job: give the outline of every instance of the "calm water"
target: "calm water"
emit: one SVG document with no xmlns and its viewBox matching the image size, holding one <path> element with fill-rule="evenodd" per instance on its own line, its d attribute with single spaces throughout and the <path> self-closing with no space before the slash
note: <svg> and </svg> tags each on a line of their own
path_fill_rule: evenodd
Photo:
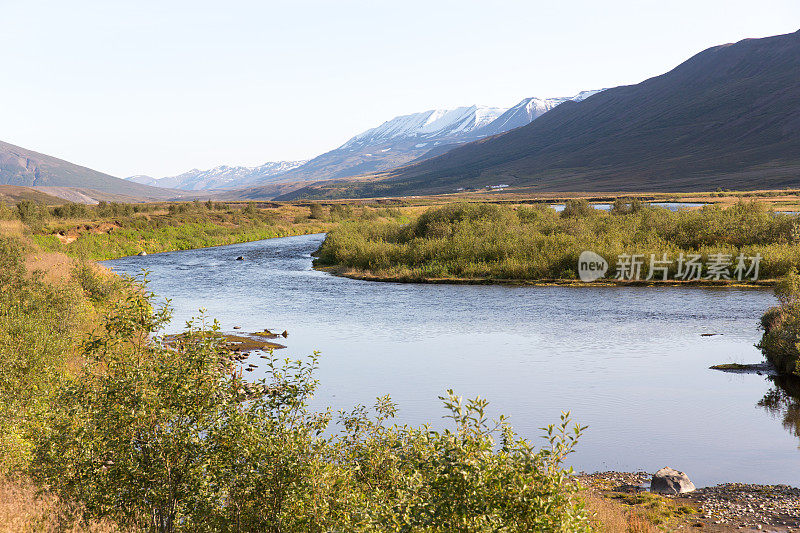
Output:
<svg viewBox="0 0 800 533">
<path fill-rule="evenodd" d="M 310 255 L 324 239 L 320 234 L 106 261 L 115 271 L 135 274 L 146 268 L 151 274 L 151 290 L 171 300 L 176 312 L 172 329 L 178 329 L 203 306 L 229 330 L 238 325 L 246 331 L 289 329 L 287 355 L 299 356 L 319 349 L 322 353 L 318 403 L 344 409 L 389 393 L 400 406 L 400 422 L 444 424 L 438 396 L 451 387 L 464 396 L 481 395 L 490 399 L 494 414 L 506 413 L 522 436 L 537 439 L 540 426 L 557 421 L 560 411 L 570 409 L 575 419 L 590 426 L 571 462 L 578 470 L 644 470 L 652 472 L 665 465 L 686 471 L 698 485 L 730 481 L 798 484 L 800 463 L 796 398 L 763 376 L 728 374 L 707 369 L 712 363 L 761 361 L 753 344 L 759 340 L 758 318 L 774 301 L 770 290 L 591 287 L 587 288 L 393 284 L 348 280 L 312 270 Z"/>
<path fill-rule="evenodd" d="M 707 205 L 706 203 L 694 202 L 649 202 L 648 205 L 655 207 L 659 207 L 674 211 L 690 207 L 701 207 Z M 608 203 L 593 203 L 592 205 L 595 209 L 600 210 L 607 211 L 611 209 L 612 205 Z M 565 210 L 565 204 L 553 204 L 549 206 L 558 212 Z"/>
</svg>

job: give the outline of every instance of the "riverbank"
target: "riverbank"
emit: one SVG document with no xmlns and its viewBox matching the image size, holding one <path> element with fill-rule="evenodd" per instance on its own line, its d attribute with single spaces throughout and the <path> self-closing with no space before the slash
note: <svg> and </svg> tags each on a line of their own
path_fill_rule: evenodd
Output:
<svg viewBox="0 0 800 533">
<path fill-rule="evenodd" d="M 73 204 L 50 207 L 23 201 L 13 209 L 0 210 L 0 219 L 21 221 L 25 231 L 43 252 L 64 254 L 74 258 L 104 260 L 135 255 L 204 248 L 275 238 L 324 232 L 344 223 L 355 222 L 399 220 L 405 216 L 401 210 L 361 205 L 296 205 L 265 202 L 214 202 L 210 201 L 161 204 L 100 204 L 96 206 Z"/>
<path fill-rule="evenodd" d="M 602 279 L 590 282 L 586 282 L 575 279 L 539 279 L 535 280 L 491 278 L 469 278 L 447 277 L 442 278 L 420 277 L 415 277 L 407 275 L 382 275 L 367 271 L 358 270 L 339 266 L 323 266 L 315 263 L 314 268 L 319 271 L 346 278 L 365 281 L 400 283 L 483 285 L 534 286 L 596 287 L 600 286 L 629 287 L 695 287 L 718 288 L 767 288 L 774 287 L 778 280 L 774 279 L 763 279 L 749 282 L 726 280 L 693 280 L 685 281 L 677 280 L 655 281 Z"/>
<path fill-rule="evenodd" d="M 602 521 L 601 531 L 704 531 L 716 533 L 739 531 L 754 531 L 787 532 L 800 530 L 800 489 L 784 485 L 765 485 L 730 483 L 700 488 L 695 491 L 674 496 L 662 496 L 646 491 L 652 475 L 644 472 L 631 473 L 623 472 L 601 472 L 590 474 L 581 474 L 575 477 L 586 488 L 586 497 L 589 507 Z"/>
</svg>

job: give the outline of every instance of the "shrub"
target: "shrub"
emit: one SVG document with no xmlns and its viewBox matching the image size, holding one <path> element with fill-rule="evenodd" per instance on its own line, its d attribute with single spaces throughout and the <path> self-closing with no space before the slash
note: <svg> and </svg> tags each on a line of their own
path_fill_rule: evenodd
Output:
<svg viewBox="0 0 800 533">
<path fill-rule="evenodd" d="M 59 218 L 88 218 L 90 213 L 86 205 L 75 203 L 69 203 L 52 208 L 52 215 Z"/>
<path fill-rule="evenodd" d="M 322 205 L 314 203 L 309 206 L 310 211 L 309 218 L 313 219 L 322 220 L 325 216 L 325 211 Z"/>
<path fill-rule="evenodd" d="M 761 318 L 761 323 L 764 333 L 758 346 L 769 362 L 773 364 L 780 373 L 800 376 L 800 276 L 794 268 L 786 276 L 776 284 L 775 293 L 779 301 L 779 305 L 768 310 Z"/>
<path fill-rule="evenodd" d="M 581 218 L 594 215 L 596 212 L 595 208 L 585 199 L 570 199 L 565 202 L 565 207 L 561 212 L 561 218 Z"/>
<path fill-rule="evenodd" d="M 4 201 L 0 201 L 0 220 L 7 220 L 11 219 L 14 215 L 14 211 Z"/>
<path fill-rule="evenodd" d="M 31 226 L 36 226 L 41 223 L 45 216 L 47 208 L 29 200 L 21 200 L 16 207 L 16 213 L 18 218 L 25 224 Z"/>
</svg>

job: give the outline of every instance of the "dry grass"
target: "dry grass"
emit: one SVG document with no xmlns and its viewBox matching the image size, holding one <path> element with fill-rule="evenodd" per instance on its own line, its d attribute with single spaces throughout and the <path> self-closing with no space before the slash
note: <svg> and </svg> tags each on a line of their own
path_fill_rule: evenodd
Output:
<svg viewBox="0 0 800 533">
<path fill-rule="evenodd" d="M 24 226 L 22 222 L 18 220 L 0 220 L 0 235 L 4 235 L 21 237 L 24 232 Z"/>
<path fill-rule="evenodd" d="M 103 521 L 85 521 L 80 517 L 80 513 L 59 501 L 55 496 L 44 494 L 39 494 L 33 485 L 24 481 L 13 481 L 0 479 L 0 533 L 77 533 L 81 532 L 102 533 L 108 533 L 121 531 L 118 527 L 111 523 Z"/>
<path fill-rule="evenodd" d="M 592 519 L 594 530 L 605 533 L 656 533 L 661 531 L 649 521 L 644 512 L 635 507 L 621 504 L 593 493 L 586 493 L 584 498 Z"/>
<path fill-rule="evenodd" d="M 53 252 L 44 252 L 38 251 L 26 257 L 26 267 L 29 272 L 40 271 L 43 273 L 43 278 L 46 282 L 58 285 L 65 283 L 70 279 L 75 263 L 73 259 L 61 253 Z"/>
</svg>

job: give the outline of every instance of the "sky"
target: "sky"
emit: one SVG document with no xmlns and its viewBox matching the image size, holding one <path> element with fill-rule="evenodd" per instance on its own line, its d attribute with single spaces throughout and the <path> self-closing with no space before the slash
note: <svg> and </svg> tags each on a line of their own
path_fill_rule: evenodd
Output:
<svg viewBox="0 0 800 533">
<path fill-rule="evenodd" d="M 362 0 L 231 0 L 210 2 L 202 0 L 0 0 L 0 140 L 122 177 L 143 174 L 160 177 L 221 164 L 254 166 L 268 161 L 306 159 L 335 148 L 354 135 L 401 114 L 474 104 L 509 107 L 526 97 L 570 96 L 582 90 L 636 83 L 669 70 L 707 47 L 748 38 L 794 32 L 800 29 L 800 2 L 794 0 L 553 1 L 469 0 Z"/>
</svg>

